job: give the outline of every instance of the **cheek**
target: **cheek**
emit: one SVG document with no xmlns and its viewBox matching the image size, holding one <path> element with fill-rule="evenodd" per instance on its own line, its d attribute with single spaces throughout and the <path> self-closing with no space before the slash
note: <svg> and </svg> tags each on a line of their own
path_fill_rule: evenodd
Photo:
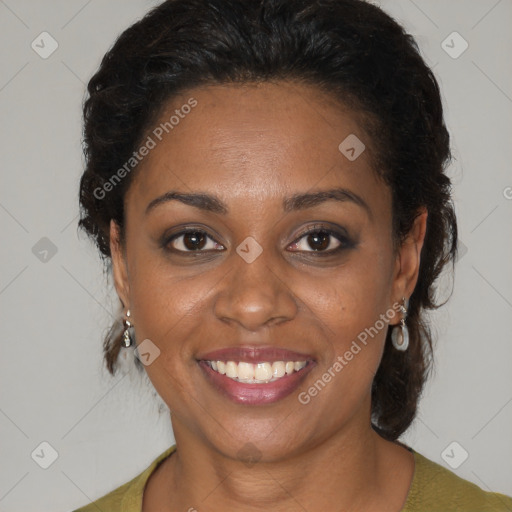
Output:
<svg viewBox="0 0 512 512">
<path fill-rule="evenodd" d="M 141 339 L 150 338 L 163 350 L 175 352 L 184 351 L 192 344 L 181 345 L 186 340 L 194 340 L 193 334 L 200 326 L 200 318 L 204 315 L 208 300 L 208 290 L 213 288 L 215 280 L 210 280 L 205 272 L 204 278 L 184 279 L 177 276 L 175 270 L 171 271 L 163 266 L 153 266 L 148 264 L 131 282 L 130 288 L 133 299 L 133 315 L 137 337 Z"/>
<path fill-rule="evenodd" d="M 381 240 L 374 242 L 371 247 L 363 247 L 350 258 L 345 265 L 339 267 L 321 282 L 316 278 L 302 280 L 300 296 L 307 297 L 307 302 L 322 327 L 327 339 L 324 352 L 326 357 L 322 359 L 323 373 L 330 369 L 331 379 L 334 373 L 339 386 L 333 386 L 345 393 L 359 394 L 370 386 L 381 359 L 389 321 L 392 317 L 393 312 L 390 294 L 391 290 L 393 263 L 391 248 L 383 250 L 385 243 Z M 347 381 L 348 386 L 342 384 Z M 328 374 L 325 379 L 330 379 Z"/>
<path fill-rule="evenodd" d="M 336 278 L 329 280 L 330 292 L 323 295 L 313 294 L 309 299 L 320 305 L 316 313 L 326 337 L 315 378 L 307 382 L 299 391 L 298 401 L 313 410 L 320 411 L 328 409 L 332 412 L 325 421 L 323 428 L 336 428 L 343 419 L 349 417 L 356 411 L 368 406 L 372 383 L 382 356 L 388 325 L 386 314 L 390 309 L 387 300 L 386 280 L 376 267 L 371 270 L 364 266 L 355 265 L 349 269 L 341 269 Z"/>
<path fill-rule="evenodd" d="M 345 264 L 338 267 L 320 279 L 316 275 L 302 280 L 300 296 L 305 297 L 308 303 L 315 309 L 316 315 L 325 323 L 333 337 L 344 339 L 355 337 L 366 328 L 373 326 L 378 319 L 391 307 L 390 299 L 393 267 L 390 252 L 382 249 L 375 244 L 376 249 L 362 248 L 352 254 Z"/>
<path fill-rule="evenodd" d="M 148 262 L 132 277 L 130 289 L 133 303 L 133 315 L 137 342 L 148 339 L 158 347 L 158 357 L 149 365 L 145 369 L 156 390 L 174 412 L 181 410 L 184 403 L 188 403 L 189 397 L 195 395 L 191 373 L 197 371 L 194 354 L 200 340 L 205 337 L 204 319 L 208 304 L 208 295 L 204 292 L 214 287 L 214 280 L 210 285 L 205 273 L 203 279 L 181 279 L 177 277 L 176 272 L 162 266 L 152 265 Z M 186 408 L 180 413 L 186 416 Z"/>
<path fill-rule="evenodd" d="M 180 269 L 172 268 L 157 250 L 149 249 L 143 242 L 131 243 L 128 251 L 129 257 L 128 264 L 131 310 L 136 336 L 138 341 L 149 339 L 157 345 L 160 350 L 179 349 L 178 338 L 175 332 L 182 327 L 182 320 L 194 315 L 194 309 L 201 307 L 202 294 L 195 280 L 184 279 Z M 136 235 L 132 233 L 131 240 L 137 240 Z M 175 340 L 169 345 L 166 340 Z"/>
</svg>

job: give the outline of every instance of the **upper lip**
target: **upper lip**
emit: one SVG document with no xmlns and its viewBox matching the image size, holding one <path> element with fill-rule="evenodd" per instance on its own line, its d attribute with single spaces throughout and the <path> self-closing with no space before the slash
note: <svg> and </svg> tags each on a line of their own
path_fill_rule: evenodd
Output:
<svg viewBox="0 0 512 512">
<path fill-rule="evenodd" d="M 283 348 L 271 347 L 231 347 L 216 350 L 204 353 L 197 357 L 197 360 L 216 361 L 230 361 L 255 363 L 262 362 L 289 361 L 311 361 L 315 359 L 310 355 L 288 350 Z"/>
</svg>

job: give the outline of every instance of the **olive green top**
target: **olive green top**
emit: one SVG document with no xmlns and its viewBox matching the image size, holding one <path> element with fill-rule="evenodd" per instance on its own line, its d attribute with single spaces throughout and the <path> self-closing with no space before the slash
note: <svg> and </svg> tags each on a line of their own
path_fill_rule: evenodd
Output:
<svg viewBox="0 0 512 512">
<path fill-rule="evenodd" d="M 486 492 L 474 484 L 461 478 L 442 466 L 426 458 L 417 452 L 409 448 L 414 455 L 415 463 L 415 471 L 407 499 L 402 512 L 512 512 L 512 498 L 498 493 Z M 151 474 L 155 471 L 159 463 L 175 451 L 177 446 L 173 445 L 155 459 L 147 469 L 133 479 L 92 503 L 73 512 L 141 512 L 144 487 Z"/>
</svg>

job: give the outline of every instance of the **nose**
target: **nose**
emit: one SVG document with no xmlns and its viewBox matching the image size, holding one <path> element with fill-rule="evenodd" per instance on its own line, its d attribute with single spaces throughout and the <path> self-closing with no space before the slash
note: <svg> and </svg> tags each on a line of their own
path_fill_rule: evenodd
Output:
<svg viewBox="0 0 512 512">
<path fill-rule="evenodd" d="M 293 319 L 298 311 L 297 302 L 282 270 L 282 266 L 271 260 L 270 250 L 266 249 L 255 260 L 249 263 L 235 252 L 231 257 L 233 261 L 228 263 L 232 265 L 232 269 L 223 280 L 215 301 L 214 310 L 216 316 L 221 320 L 228 323 L 237 324 L 247 330 L 254 332 L 266 327 Z"/>
</svg>

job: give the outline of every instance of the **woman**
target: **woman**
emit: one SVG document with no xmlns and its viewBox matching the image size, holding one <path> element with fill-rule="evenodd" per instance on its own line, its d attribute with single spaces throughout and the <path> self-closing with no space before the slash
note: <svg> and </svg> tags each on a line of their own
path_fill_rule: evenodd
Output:
<svg viewBox="0 0 512 512">
<path fill-rule="evenodd" d="M 171 412 L 175 443 L 136 478 L 81 510 L 164 511 L 257 511 L 387 511 L 512 510 L 512 499 L 501 494 L 484 492 L 396 440 L 411 424 L 430 364 L 431 335 L 423 315 L 434 307 L 435 278 L 456 256 L 457 227 L 445 167 L 451 157 L 437 82 L 420 56 L 414 42 L 396 22 L 378 8 L 360 0 L 173 0 L 164 2 L 121 35 L 90 82 L 84 111 L 86 167 L 80 186 L 81 223 L 111 267 L 123 311 L 123 330 L 114 325 L 105 343 L 106 366 L 113 375 L 122 346 L 137 346 L 136 366 L 147 374 Z"/>
</svg>

